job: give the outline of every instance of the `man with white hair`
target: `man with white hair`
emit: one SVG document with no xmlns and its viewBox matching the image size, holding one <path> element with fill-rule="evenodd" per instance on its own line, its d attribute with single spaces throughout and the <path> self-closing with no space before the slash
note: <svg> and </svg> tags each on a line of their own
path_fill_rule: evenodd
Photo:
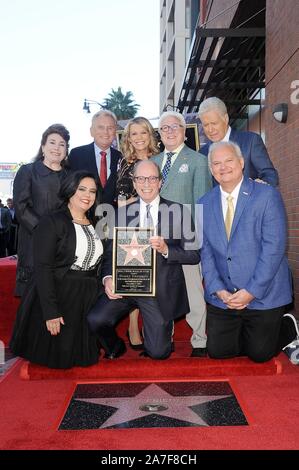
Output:
<svg viewBox="0 0 299 470">
<path fill-rule="evenodd" d="M 190 206 L 193 217 L 195 216 L 195 206 L 197 199 L 205 194 L 212 186 L 211 176 L 209 172 L 207 160 L 204 156 L 185 145 L 185 139 L 186 123 L 184 117 L 180 113 L 172 111 L 162 113 L 158 123 L 160 135 L 165 148 L 164 152 L 152 158 L 160 167 L 162 174 L 161 196 L 169 200 Z M 192 329 L 191 343 L 193 348 L 191 355 L 193 357 L 204 357 L 206 354 L 206 307 L 203 296 L 203 290 L 200 269 L 199 265 L 183 265 L 190 307 L 190 312 L 186 316 L 186 320 Z"/>
<path fill-rule="evenodd" d="M 94 114 L 90 130 L 90 134 L 94 140 L 92 143 L 74 148 L 71 151 L 68 158 L 70 166 L 72 170 L 86 170 L 91 172 L 95 176 L 99 183 L 99 187 L 101 198 L 101 202 L 114 205 L 116 197 L 116 189 L 117 171 L 118 163 L 122 155 L 119 151 L 112 147 L 112 143 L 116 136 L 117 123 L 117 119 L 114 113 L 109 110 L 103 109 Z"/>
<path fill-rule="evenodd" d="M 260 135 L 256 133 L 247 131 L 240 131 L 233 129 L 229 126 L 229 117 L 225 103 L 220 99 L 216 97 L 210 97 L 203 101 L 199 107 L 198 116 L 201 121 L 204 132 L 208 139 L 208 143 L 200 149 L 201 153 L 207 156 L 211 144 L 220 141 L 226 142 L 231 141 L 236 143 L 240 147 L 244 160 L 244 176 L 249 177 L 253 179 L 262 181 L 274 186 L 278 186 L 278 174 L 271 161 L 266 148 Z"/>
<path fill-rule="evenodd" d="M 209 164 L 212 174 L 219 184 L 198 201 L 203 207 L 203 242 L 201 250 L 201 257 L 208 314 L 207 319 L 208 353 L 211 358 L 222 359 L 244 355 L 256 362 L 266 362 L 299 339 L 296 319 L 289 313 L 285 314 L 285 307 L 292 301 L 291 275 L 286 256 L 287 230 L 286 216 L 283 201 L 279 191 L 269 185 L 257 183 L 251 179 L 243 176 L 244 160 L 238 144 L 230 142 L 218 142 L 211 145 L 208 157 Z"/>
</svg>

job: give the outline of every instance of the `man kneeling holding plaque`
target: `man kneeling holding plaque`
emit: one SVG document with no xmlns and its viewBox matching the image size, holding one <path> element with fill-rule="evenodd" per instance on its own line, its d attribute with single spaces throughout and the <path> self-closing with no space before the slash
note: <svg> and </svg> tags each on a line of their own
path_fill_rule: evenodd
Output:
<svg viewBox="0 0 299 470">
<path fill-rule="evenodd" d="M 134 185 L 139 197 L 137 201 L 118 209 L 115 225 L 114 236 L 118 237 L 113 249 L 113 241 L 108 239 L 102 267 L 103 282 L 105 291 L 88 315 L 88 321 L 92 331 L 96 332 L 106 353 L 105 358 L 113 359 L 122 355 L 126 350 L 124 342 L 115 332 L 115 324 L 125 315 L 135 308 L 139 308 L 143 321 L 144 355 L 156 359 L 165 359 L 171 354 L 171 339 L 173 320 L 189 312 L 189 306 L 184 276 L 182 268 L 182 264 L 198 264 L 200 260 L 198 245 L 190 212 L 187 207 L 164 199 L 158 195 L 162 183 L 159 166 L 149 160 L 136 162 L 134 170 Z M 142 235 L 147 232 L 146 228 L 153 231 L 154 235 L 142 241 Z M 127 227 L 131 234 L 128 241 L 122 242 Z M 114 284 L 125 286 L 121 294 Z M 123 270 L 118 267 L 119 259 L 123 257 Z M 147 272 L 147 263 L 153 267 L 150 273 Z M 113 232 L 109 226 L 109 234 Z M 138 275 L 138 267 L 142 268 Z"/>
</svg>

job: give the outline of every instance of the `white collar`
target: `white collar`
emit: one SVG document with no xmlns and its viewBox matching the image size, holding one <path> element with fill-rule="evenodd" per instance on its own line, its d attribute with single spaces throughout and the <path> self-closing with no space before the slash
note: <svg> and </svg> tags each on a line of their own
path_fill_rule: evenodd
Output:
<svg viewBox="0 0 299 470">
<path fill-rule="evenodd" d="M 234 201 L 237 201 L 240 190 L 241 185 L 243 181 L 244 177 L 243 176 L 241 180 L 233 190 L 231 193 L 229 193 L 223 190 L 221 186 L 220 187 L 221 195 L 226 199 L 230 194 L 234 199 Z"/>
<path fill-rule="evenodd" d="M 229 126 L 226 133 L 224 137 L 221 141 L 222 142 L 229 142 L 230 134 L 231 134 L 231 130 L 232 130 L 230 126 Z"/>
</svg>

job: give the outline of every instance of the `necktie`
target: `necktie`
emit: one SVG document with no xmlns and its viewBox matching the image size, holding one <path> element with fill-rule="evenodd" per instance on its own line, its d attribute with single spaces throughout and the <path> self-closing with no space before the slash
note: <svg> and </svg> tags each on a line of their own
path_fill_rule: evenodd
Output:
<svg viewBox="0 0 299 470">
<path fill-rule="evenodd" d="M 146 227 L 149 227 L 154 228 L 154 224 L 152 216 L 150 210 L 152 206 L 149 204 L 147 204 L 146 207 Z"/>
<path fill-rule="evenodd" d="M 227 198 L 227 208 L 225 220 L 225 227 L 228 240 L 229 240 L 232 226 L 234 215 L 234 211 L 233 198 L 230 194 Z"/>
<path fill-rule="evenodd" d="M 107 180 L 107 161 L 106 159 L 107 153 L 103 151 L 100 152 L 101 157 L 100 174 L 100 181 L 103 189 L 105 187 Z"/>
<path fill-rule="evenodd" d="M 162 187 L 165 182 L 167 178 L 167 176 L 171 167 L 171 161 L 172 157 L 174 154 L 174 152 L 169 152 L 165 155 L 167 155 L 167 159 L 163 169 L 162 172 Z"/>
</svg>

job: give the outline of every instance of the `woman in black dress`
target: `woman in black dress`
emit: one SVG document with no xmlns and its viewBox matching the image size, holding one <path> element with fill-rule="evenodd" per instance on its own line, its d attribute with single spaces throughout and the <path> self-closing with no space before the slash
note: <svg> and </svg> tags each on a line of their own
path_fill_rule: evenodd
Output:
<svg viewBox="0 0 299 470">
<path fill-rule="evenodd" d="M 90 333 L 86 320 L 87 313 L 97 299 L 102 289 L 98 272 L 104 246 L 94 230 L 94 213 L 96 202 L 97 184 L 93 175 L 85 171 L 78 171 L 69 175 L 63 182 L 60 193 L 61 200 L 66 203 L 64 209 L 43 217 L 34 231 L 33 242 L 34 274 L 27 286 L 18 310 L 10 347 L 15 354 L 35 363 L 54 368 L 69 368 L 75 366 L 87 366 L 98 362 L 99 350 L 96 338 Z"/>
<path fill-rule="evenodd" d="M 23 295 L 26 284 L 31 278 L 33 270 L 33 257 L 32 238 L 33 232 L 42 215 L 49 214 L 61 207 L 62 201 L 59 196 L 59 192 L 62 182 L 67 175 L 67 171 L 65 166 L 68 150 L 70 136 L 68 131 L 62 124 L 53 124 L 45 130 L 42 136 L 41 143 L 38 153 L 33 163 L 22 165 L 18 171 L 14 181 L 13 198 L 16 215 L 19 224 L 18 243 L 18 248 L 17 252 L 18 256 L 17 273 L 15 295 L 19 297 Z"/>
<path fill-rule="evenodd" d="M 154 155 L 160 153 L 158 146 L 157 138 L 154 130 L 150 122 L 145 117 L 137 117 L 129 121 L 125 127 L 121 141 L 121 149 L 124 157 L 120 162 L 117 178 L 117 184 L 116 188 L 117 194 L 118 206 L 120 206 L 134 202 L 137 198 L 137 194 L 133 186 L 133 172 L 136 161 L 148 159 Z M 129 327 L 127 334 L 130 346 L 134 349 L 143 349 L 143 345 L 138 326 L 138 318 L 139 312 L 137 308 L 130 313 Z"/>
</svg>

